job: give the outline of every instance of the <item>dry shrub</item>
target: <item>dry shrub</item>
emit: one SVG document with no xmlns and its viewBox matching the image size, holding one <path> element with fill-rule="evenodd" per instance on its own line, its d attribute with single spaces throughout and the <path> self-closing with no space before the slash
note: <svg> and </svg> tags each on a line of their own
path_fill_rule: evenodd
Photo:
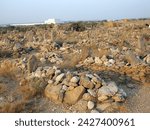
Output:
<svg viewBox="0 0 150 130">
<path fill-rule="evenodd" d="M 1 83 L 0 84 L 0 94 L 4 93 L 7 89 L 7 86 L 5 84 Z"/>
<path fill-rule="evenodd" d="M 7 50 L 1 50 L 0 53 L 0 58 L 8 58 L 12 57 L 12 52 Z"/>
<path fill-rule="evenodd" d="M 0 76 L 7 77 L 11 79 L 16 79 L 16 75 L 17 69 L 15 65 L 10 61 L 8 60 L 3 61 L 0 65 Z"/>
<path fill-rule="evenodd" d="M 20 92 L 25 100 L 28 100 L 34 97 L 36 93 L 36 90 L 33 88 L 29 86 L 25 85 L 26 86 L 20 86 L 18 91 Z"/>
<path fill-rule="evenodd" d="M 25 100 L 20 100 L 12 103 L 8 103 L 8 102 L 3 105 L 3 107 L 0 107 L 0 112 L 7 113 L 11 113 L 20 112 L 24 110 L 26 102 Z"/>
</svg>

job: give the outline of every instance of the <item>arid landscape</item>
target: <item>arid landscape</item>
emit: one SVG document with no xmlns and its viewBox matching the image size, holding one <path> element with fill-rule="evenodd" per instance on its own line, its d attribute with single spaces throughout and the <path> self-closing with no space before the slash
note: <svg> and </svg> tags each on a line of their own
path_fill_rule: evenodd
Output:
<svg viewBox="0 0 150 130">
<path fill-rule="evenodd" d="M 150 20 L 148 19 L 122 19 L 124 20 L 112 21 L 86 22 L 82 22 L 46 25 L 24 26 L 16 26 L 0 27 L 0 112 L 19 112 L 28 113 L 32 112 L 43 113 L 91 113 L 136 113 L 143 113 L 150 112 L 150 26 L 149 28 Z"/>
</svg>

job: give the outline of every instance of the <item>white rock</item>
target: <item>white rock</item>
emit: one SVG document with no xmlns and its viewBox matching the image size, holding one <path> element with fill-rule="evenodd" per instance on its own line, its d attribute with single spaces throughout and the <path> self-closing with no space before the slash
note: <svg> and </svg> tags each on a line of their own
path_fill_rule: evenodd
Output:
<svg viewBox="0 0 150 130">
<path fill-rule="evenodd" d="M 100 88 L 99 88 L 98 92 L 98 96 L 103 96 L 101 95 L 109 96 L 113 96 L 118 92 L 118 88 L 115 82 L 110 82 L 106 85 L 108 86 L 104 86 Z"/>
<path fill-rule="evenodd" d="M 64 86 L 63 84 L 62 89 L 66 91 L 68 88 L 65 84 Z"/>
<path fill-rule="evenodd" d="M 88 105 L 87 103 L 88 109 L 93 109 L 95 105 L 94 102 L 90 101 L 88 101 Z"/>
<path fill-rule="evenodd" d="M 91 74 L 86 74 L 86 76 L 92 79 L 94 76 Z"/>
<path fill-rule="evenodd" d="M 61 81 L 65 75 L 66 74 L 62 73 L 61 74 L 57 76 L 55 80 L 56 82 L 57 83 Z"/>
<path fill-rule="evenodd" d="M 116 63 L 115 62 L 115 60 L 113 59 L 109 59 L 109 63 L 112 64 Z"/>
<path fill-rule="evenodd" d="M 88 93 L 94 97 L 96 97 L 96 92 L 94 90 L 90 89 L 86 90 L 88 91 Z"/>
<path fill-rule="evenodd" d="M 57 75 L 61 73 L 61 71 L 60 70 L 56 70 L 55 73 L 55 75 Z"/>
<path fill-rule="evenodd" d="M 71 78 L 70 82 L 75 83 L 77 83 L 78 82 L 80 78 L 77 76 L 75 76 Z"/>
</svg>

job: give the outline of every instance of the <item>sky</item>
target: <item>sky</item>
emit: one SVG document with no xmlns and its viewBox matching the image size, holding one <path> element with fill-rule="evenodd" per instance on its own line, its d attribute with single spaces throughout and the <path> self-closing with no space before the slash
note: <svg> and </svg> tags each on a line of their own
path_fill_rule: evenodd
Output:
<svg viewBox="0 0 150 130">
<path fill-rule="evenodd" d="M 67 21 L 69 20 L 73 21 L 88 20 L 112 20 L 128 18 L 150 18 L 150 0 L 0 0 L 0 24 L 22 23 L 38 22 L 42 22 L 50 18 L 54 18 L 59 19 L 63 21 Z"/>
</svg>

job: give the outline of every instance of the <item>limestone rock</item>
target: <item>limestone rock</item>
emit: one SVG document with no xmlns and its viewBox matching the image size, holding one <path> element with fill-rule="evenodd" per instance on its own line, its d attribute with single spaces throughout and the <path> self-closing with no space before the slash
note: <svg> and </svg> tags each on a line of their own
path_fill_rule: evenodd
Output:
<svg viewBox="0 0 150 130">
<path fill-rule="evenodd" d="M 84 91 L 85 93 L 85 88 L 83 86 L 79 86 L 73 89 L 74 90 L 66 91 L 64 99 L 64 102 L 71 105 L 74 104 L 79 100 L 80 100 L 83 95 Z"/>
<path fill-rule="evenodd" d="M 88 91 L 87 89 L 88 93 L 94 97 L 96 97 L 96 92 L 92 89 L 88 89 Z"/>
<path fill-rule="evenodd" d="M 82 99 L 86 101 L 94 101 L 96 99 L 89 93 L 84 93 L 83 98 Z"/>
<path fill-rule="evenodd" d="M 62 81 L 62 80 L 65 75 L 66 74 L 62 73 L 61 74 L 57 76 L 55 80 L 57 84 L 58 83 L 61 81 Z"/>
<path fill-rule="evenodd" d="M 87 76 L 81 76 L 80 81 L 80 85 L 85 86 L 83 87 L 91 89 L 95 86 L 94 85 Z"/>
<path fill-rule="evenodd" d="M 87 103 L 88 109 L 93 109 L 95 105 L 94 102 L 90 101 L 88 101 L 88 105 Z"/>
<path fill-rule="evenodd" d="M 144 61 L 148 64 L 150 64 L 150 54 L 148 54 L 144 59 Z"/>
<path fill-rule="evenodd" d="M 62 97 L 63 93 L 62 90 L 61 92 L 62 86 L 60 85 L 56 85 L 48 84 L 45 89 L 45 96 L 51 100 L 56 103 L 61 103 L 63 100 L 63 95 Z"/>
<path fill-rule="evenodd" d="M 99 88 L 98 93 L 98 97 L 105 96 L 113 96 L 118 92 L 118 88 L 116 84 L 114 82 L 110 82 L 110 84 L 109 82 L 107 86 L 102 86 L 104 87 Z"/>
<path fill-rule="evenodd" d="M 80 78 L 77 76 L 75 76 L 71 78 L 70 82 L 75 83 L 77 83 L 78 82 Z"/>
<path fill-rule="evenodd" d="M 108 99 L 109 97 L 105 95 L 102 95 L 98 97 L 98 101 L 102 102 Z"/>
</svg>

